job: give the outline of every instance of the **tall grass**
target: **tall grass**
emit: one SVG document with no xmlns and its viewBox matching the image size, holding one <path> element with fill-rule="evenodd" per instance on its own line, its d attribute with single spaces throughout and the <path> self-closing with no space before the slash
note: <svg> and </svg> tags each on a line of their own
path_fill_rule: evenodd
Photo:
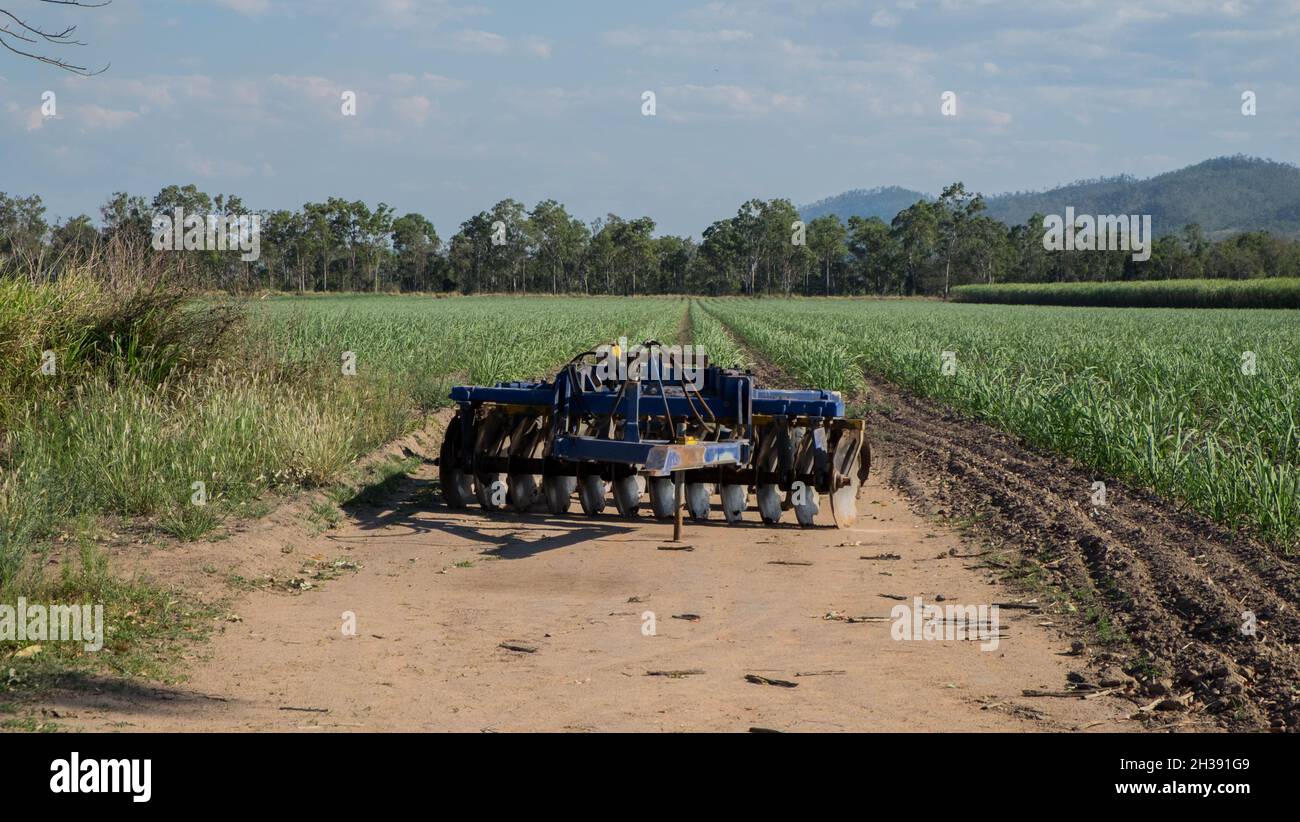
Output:
<svg viewBox="0 0 1300 822">
<path fill-rule="evenodd" d="M 1108 307 L 1254 308 L 1300 308 L 1300 278 L 1268 278 L 1244 280 L 1200 279 L 1111 282 L 1047 283 L 1018 283 L 960 286 L 952 290 L 952 298 L 958 302 Z"/>
<path fill-rule="evenodd" d="M 176 373 L 199 370 L 227 355 L 242 314 L 227 301 L 215 301 L 196 309 L 185 291 L 169 284 L 159 261 L 124 245 L 110 244 L 85 264 L 65 270 L 56 280 L 16 275 L 0 278 L 0 425 L 25 406 L 65 393 L 85 378 L 98 373 L 112 373 L 157 383 Z M 53 354 L 54 374 L 42 372 L 44 353 Z"/>
<path fill-rule="evenodd" d="M 423 413 L 445 404 L 452 382 L 486 383 L 544 375 L 583 349 L 620 335 L 671 339 L 686 307 L 680 300 L 334 298 L 266 300 L 247 311 L 166 288 L 146 272 L 133 280 L 114 270 L 74 272 L 52 282 L 0 280 L 0 348 L 8 365 L 0 377 L 0 406 L 5 429 L 0 440 L 0 591 L 16 581 L 43 539 L 71 520 L 105 514 L 137 518 L 167 533 L 190 539 L 210 529 L 230 512 L 274 489 L 331 483 L 359 456 L 413 428 Z M 41 351 L 55 351 L 56 374 L 40 374 Z M 343 369 L 343 353 L 355 356 L 355 374 Z M 200 482 L 207 504 L 195 504 Z"/>
</svg>

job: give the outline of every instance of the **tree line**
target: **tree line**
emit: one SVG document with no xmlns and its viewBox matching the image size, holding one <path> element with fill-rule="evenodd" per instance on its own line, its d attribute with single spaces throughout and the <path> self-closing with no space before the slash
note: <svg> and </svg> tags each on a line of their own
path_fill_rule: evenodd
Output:
<svg viewBox="0 0 1300 822">
<path fill-rule="evenodd" d="M 416 212 L 398 216 L 390 206 L 332 197 L 296 210 L 260 211 L 260 256 L 247 262 L 232 250 L 158 251 L 178 278 L 204 289 L 236 291 L 270 290 L 308 292 L 355 291 L 632 294 L 688 293 L 714 295 L 946 295 L 952 286 L 967 283 L 1106 281 L 1205 277 L 1241 279 L 1274 276 L 1300 276 L 1300 242 L 1261 231 L 1245 232 L 1213 243 L 1195 223 L 1156 238 L 1149 261 L 1135 262 L 1128 251 L 1051 252 L 1043 246 L 1043 214 L 1011 227 L 984 214 L 984 197 L 954 182 L 935 200 L 919 200 L 886 222 L 878 218 L 823 216 L 804 223 L 792 201 L 752 199 L 741 205 L 734 216 L 714 221 L 698 238 L 658 234 L 652 217 L 627 218 L 612 214 L 587 222 L 570 214 L 563 204 L 548 198 L 531 207 L 509 198 L 465 220 L 445 243 L 430 220 Z M 86 264 L 108 242 L 150 247 L 156 216 L 182 209 L 185 214 L 235 216 L 250 213 L 237 195 L 208 195 L 193 185 L 168 185 L 150 200 L 123 192 L 113 193 L 100 208 L 98 224 L 85 214 L 51 225 L 40 197 L 0 195 L 0 273 L 25 272 L 54 277 L 65 267 Z"/>
</svg>

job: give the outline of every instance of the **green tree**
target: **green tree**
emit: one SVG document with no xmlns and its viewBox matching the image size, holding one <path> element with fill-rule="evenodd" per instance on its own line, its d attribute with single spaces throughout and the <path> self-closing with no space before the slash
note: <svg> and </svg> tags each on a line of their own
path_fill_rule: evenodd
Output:
<svg viewBox="0 0 1300 822">
<path fill-rule="evenodd" d="M 743 241 L 734 219 L 716 221 L 703 231 L 701 244 L 690 269 L 690 280 L 693 291 L 712 295 L 731 294 L 745 291 L 747 287 L 744 274 L 744 260 Z"/>
<path fill-rule="evenodd" d="M 114 192 L 100 208 L 103 227 L 103 235 L 106 240 L 118 239 L 130 243 L 148 243 L 152 235 L 152 216 L 148 206 L 142 197 L 128 194 L 124 192 Z"/>
<path fill-rule="evenodd" d="M 943 298 L 948 299 L 951 283 L 952 263 L 961 246 L 971 222 L 984 208 L 983 197 L 977 193 L 967 192 L 962 182 L 955 182 L 944 189 L 935 205 L 936 212 L 939 247 L 944 259 Z"/>
<path fill-rule="evenodd" d="M 481 212 L 462 223 L 459 230 L 451 239 L 449 251 L 449 264 L 456 285 L 464 294 L 489 289 L 495 283 L 489 282 L 493 216 L 487 212 Z"/>
<path fill-rule="evenodd" d="M 899 255 L 898 246 L 889 226 L 876 216 L 864 218 L 856 215 L 849 218 L 846 246 L 854 262 L 853 267 L 861 284 L 862 290 L 877 294 L 885 294 L 902 285 L 902 281 L 894 276 Z M 855 290 L 850 287 L 846 291 Z"/>
<path fill-rule="evenodd" d="M 836 215 L 830 214 L 812 220 L 807 227 L 808 246 L 821 268 L 824 275 L 824 294 L 828 296 L 832 293 L 831 270 L 833 264 L 843 259 L 848 253 L 847 237 L 848 229 Z"/>
<path fill-rule="evenodd" d="M 419 213 L 409 213 L 393 221 L 392 228 L 392 245 L 396 258 L 397 275 L 403 289 L 429 291 L 439 249 L 441 242 L 432 223 Z"/>
<path fill-rule="evenodd" d="M 0 267 L 11 269 L 18 265 L 34 270 L 40 268 L 39 260 L 43 253 L 48 226 L 44 218 L 45 208 L 40 197 L 35 195 L 21 198 L 9 196 L 0 191 Z"/>
<path fill-rule="evenodd" d="M 380 292 L 380 272 L 384 262 L 389 258 L 390 252 L 389 242 L 393 227 L 393 209 L 385 203 L 380 202 L 372 212 L 361 202 L 354 204 L 356 242 L 358 249 L 357 254 L 366 277 L 370 280 L 375 293 Z"/>
<path fill-rule="evenodd" d="M 966 235 L 960 247 L 960 254 L 963 265 L 968 268 L 971 274 L 969 281 L 982 281 L 990 284 L 994 283 L 998 271 L 1005 271 L 1010 265 L 1013 258 L 1008 230 L 1005 225 L 986 216 L 980 215 L 971 219 L 965 228 Z"/>
<path fill-rule="evenodd" d="M 532 235 L 530 243 L 534 251 L 537 268 L 545 276 L 549 276 L 551 292 L 555 293 L 572 288 L 570 278 L 575 275 L 581 263 L 589 237 L 585 224 L 568 214 L 564 206 L 556 201 L 549 199 L 538 203 L 528 215 L 528 227 Z"/>
<path fill-rule="evenodd" d="M 938 235 L 938 223 L 934 208 L 927 201 L 919 201 L 898 214 L 891 223 L 891 233 L 899 249 L 905 277 L 902 286 L 904 292 L 909 295 L 917 294 L 923 276 L 935 254 Z"/>
<path fill-rule="evenodd" d="M 92 258 L 99 243 L 99 233 L 88 215 L 83 214 L 67 220 L 53 229 L 50 238 L 51 252 L 57 266 L 64 267 L 82 265 Z"/>
<path fill-rule="evenodd" d="M 670 235 L 665 235 L 654 240 L 655 248 L 655 255 L 659 262 L 658 283 L 655 290 L 661 293 L 684 293 L 688 291 L 687 278 L 697 250 L 693 239 Z"/>
</svg>

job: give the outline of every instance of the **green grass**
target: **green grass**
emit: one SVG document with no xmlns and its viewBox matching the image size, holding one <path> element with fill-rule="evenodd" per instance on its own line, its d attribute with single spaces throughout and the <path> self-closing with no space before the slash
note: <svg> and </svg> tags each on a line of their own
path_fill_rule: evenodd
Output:
<svg viewBox="0 0 1300 822">
<path fill-rule="evenodd" d="M 165 312 L 134 292 L 114 298 L 127 307 L 105 308 L 84 295 L 110 296 L 89 280 L 83 289 L 6 281 L 0 286 L 28 309 L 27 326 L 17 309 L 0 316 L 0 348 L 23 353 L 32 362 L 7 374 L 0 400 L 7 424 L 0 452 L 0 594 L 21 588 L 26 555 L 66 521 L 87 515 L 111 514 L 143 519 L 158 530 L 188 540 L 206 534 L 230 514 L 267 509 L 263 496 L 276 490 L 330 485 L 360 456 L 418 426 L 424 413 L 448 403 L 447 392 L 455 382 L 487 383 L 546 375 L 587 347 L 615 337 L 672 339 L 687 305 L 679 299 L 468 298 L 460 299 L 377 297 L 280 298 L 254 303 L 246 323 L 230 324 L 227 306 L 181 305 L 168 295 Z M 81 329 L 102 326 L 102 316 L 112 317 L 111 328 L 137 329 L 128 352 L 115 343 L 88 347 Z M 193 323 L 211 308 L 220 322 L 208 344 L 220 357 L 197 350 L 184 355 L 179 340 L 194 342 Z M 40 351 L 52 349 L 67 366 L 54 375 L 31 377 L 25 368 L 38 369 Z M 355 370 L 343 368 L 345 351 L 354 358 Z"/>
<path fill-rule="evenodd" d="M 1289 311 L 1071 308 L 944 304 L 933 302 L 814 300 L 774 301 L 710 300 L 701 304 L 774 362 L 809 385 L 860 394 L 866 372 L 965 411 L 1023 437 L 1030 443 L 1067 454 L 1101 473 L 1150 488 L 1221 522 L 1243 526 L 1293 552 L 1300 544 L 1300 321 Z M 943 375 L 944 351 L 954 354 L 955 373 Z M 1255 374 L 1243 373 L 1247 351 L 1254 355 Z"/>
<path fill-rule="evenodd" d="M 952 298 L 959 302 L 1109 307 L 1253 308 L 1300 308 L 1300 278 L 1268 278 L 1245 280 L 1198 279 L 1119 282 L 1088 282 L 1068 283 L 965 285 L 953 289 Z"/>
<path fill-rule="evenodd" d="M 90 652 L 81 641 L 25 640 L 0 641 L 0 697 L 62 685 L 73 686 L 93 680 L 109 687 L 103 676 L 145 678 L 157 681 L 176 681 L 174 670 L 193 640 L 206 636 L 218 609 L 195 603 L 182 592 L 170 590 L 144 578 L 124 578 L 111 572 L 106 556 L 93 542 L 94 527 L 79 522 L 60 548 L 44 552 L 44 558 L 58 557 L 59 571 L 29 580 L 22 593 L 29 604 L 103 606 L 102 647 Z M 12 607 L 16 602 L 7 597 L 4 601 Z"/>
</svg>

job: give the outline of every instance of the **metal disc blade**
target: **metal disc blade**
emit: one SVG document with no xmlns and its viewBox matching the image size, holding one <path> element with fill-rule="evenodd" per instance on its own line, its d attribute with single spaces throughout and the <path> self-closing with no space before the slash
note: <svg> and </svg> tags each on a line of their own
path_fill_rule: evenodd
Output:
<svg viewBox="0 0 1300 822">
<path fill-rule="evenodd" d="M 639 506 L 642 488 L 639 476 L 633 475 L 615 480 L 613 484 L 615 503 L 621 515 L 627 517 L 635 517 Z"/>
<path fill-rule="evenodd" d="M 518 512 L 527 512 L 537 500 L 539 495 L 538 478 L 532 475 L 520 475 L 509 476 L 509 498 L 511 506 Z"/>
<path fill-rule="evenodd" d="M 759 485 L 756 494 L 759 511 L 763 522 L 767 524 L 776 524 L 780 522 L 782 511 L 782 494 L 778 485 L 772 484 Z"/>
<path fill-rule="evenodd" d="M 505 474 L 485 474 L 475 478 L 475 493 L 481 507 L 486 510 L 498 510 L 504 507 L 508 501 L 508 486 Z"/>
<path fill-rule="evenodd" d="M 584 513 L 589 516 L 595 516 L 603 510 L 606 504 L 607 487 L 605 481 L 598 475 L 583 476 L 579 482 L 579 500 Z"/>
<path fill-rule="evenodd" d="M 836 525 L 841 528 L 851 527 L 856 522 L 856 503 L 863 477 L 869 469 L 870 457 L 869 447 L 862 440 L 860 432 L 854 431 L 846 431 L 837 440 L 832 458 L 833 480 L 837 484 L 847 479 L 848 484 L 838 487 L 830 496 L 831 512 Z"/>
<path fill-rule="evenodd" d="M 693 520 L 707 520 L 709 516 L 711 507 L 712 486 L 704 483 L 688 483 L 685 492 L 687 510 Z"/>
<path fill-rule="evenodd" d="M 502 455 L 507 450 L 509 433 L 508 418 L 502 414 L 495 413 L 488 416 L 478 427 L 475 445 L 475 455 L 482 457 L 492 457 Z M 508 502 L 508 489 L 505 475 L 498 473 L 480 473 L 475 478 L 475 494 L 481 507 L 485 510 L 493 511 L 503 508 Z"/>
<path fill-rule="evenodd" d="M 445 471 L 440 471 L 440 485 L 444 502 L 449 508 L 458 509 L 463 509 L 474 499 L 473 482 L 462 470 L 450 468 Z"/>
<path fill-rule="evenodd" d="M 857 513 L 856 508 L 858 485 L 855 477 L 852 484 L 839 489 L 830 495 L 830 507 L 836 526 L 840 528 L 850 528 L 856 521 Z"/>
<path fill-rule="evenodd" d="M 568 513 L 571 507 L 573 493 L 577 484 L 577 478 L 569 476 L 547 476 L 543 481 L 543 489 L 548 511 L 553 515 L 560 515 Z"/>
<path fill-rule="evenodd" d="M 662 519 L 668 519 L 673 517 L 675 513 L 675 492 L 673 479 L 666 477 L 652 477 L 648 484 L 651 506 L 655 517 Z"/>
<path fill-rule="evenodd" d="M 473 486 L 470 479 L 460 467 L 459 462 L 463 454 L 460 445 L 461 418 L 457 415 L 449 424 L 440 449 L 439 464 L 439 483 L 442 497 L 447 507 L 454 509 L 464 509 L 474 498 Z"/>
<path fill-rule="evenodd" d="M 724 515 L 728 523 L 736 523 L 741 521 L 743 514 L 747 507 L 747 487 L 739 484 L 725 484 L 720 487 L 719 494 L 721 501 Z"/>
<path fill-rule="evenodd" d="M 802 492 L 803 502 L 796 501 L 794 507 L 797 520 L 801 527 L 813 526 L 816 515 L 820 509 L 818 492 L 809 487 L 805 487 Z"/>
</svg>

